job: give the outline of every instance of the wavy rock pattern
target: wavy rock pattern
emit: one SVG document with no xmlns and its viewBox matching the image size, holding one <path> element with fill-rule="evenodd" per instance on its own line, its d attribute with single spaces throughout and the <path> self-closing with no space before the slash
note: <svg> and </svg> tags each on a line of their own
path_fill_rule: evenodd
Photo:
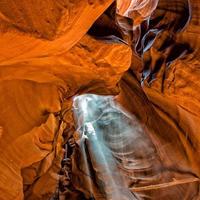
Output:
<svg viewBox="0 0 200 200">
<path fill-rule="evenodd" d="M 54 200 L 63 199 L 78 200 L 131 199 L 174 200 L 181 199 L 190 200 L 199 200 L 199 176 L 200 172 L 199 147 L 199 121 L 200 117 L 199 96 L 199 60 L 200 36 L 199 27 L 200 19 L 199 15 L 200 5 L 198 0 L 122 0 L 71 0 L 67 1 L 61 0 L 56 1 L 52 0 L 35 1 L 27 0 L 1 0 L 0 5 L 0 151 L 0 199 L 5 200 L 42 200 L 49 199 Z M 88 130 L 83 128 L 89 126 L 84 120 L 85 115 L 78 112 L 78 118 L 74 117 L 74 109 L 73 98 L 78 95 L 87 93 L 115 96 L 91 97 L 93 104 L 88 107 L 90 121 L 94 121 L 94 127 Z M 79 96 L 79 104 L 85 96 Z M 92 131 L 98 131 L 96 137 Z M 77 122 L 80 129 L 76 130 Z"/>
</svg>

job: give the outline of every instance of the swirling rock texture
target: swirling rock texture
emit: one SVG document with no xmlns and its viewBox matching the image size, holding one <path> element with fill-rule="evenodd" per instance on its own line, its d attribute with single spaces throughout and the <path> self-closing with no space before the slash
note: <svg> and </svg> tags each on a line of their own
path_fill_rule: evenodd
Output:
<svg viewBox="0 0 200 200">
<path fill-rule="evenodd" d="M 200 163 L 200 126 L 199 82 L 200 50 L 200 2 L 196 0 L 83 0 L 45 0 L 41 1 L 23 0 L 0 0 L 0 163 L 0 200 L 19 200 L 23 199 L 32 200 L 59 199 L 82 200 L 107 199 L 118 200 L 131 199 L 196 200 L 200 199 L 199 189 Z M 83 119 L 83 113 L 76 113 L 75 118 L 73 112 L 78 107 L 73 102 L 73 96 L 88 93 L 113 96 L 100 97 L 89 96 L 94 103 L 86 109 L 95 120 L 93 129 Z M 88 137 L 81 135 L 84 131 L 90 133 Z M 83 130 L 84 123 L 89 130 Z M 92 134 L 98 129 L 98 135 Z M 78 98 L 84 99 L 82 95 Z"/>
</svg>

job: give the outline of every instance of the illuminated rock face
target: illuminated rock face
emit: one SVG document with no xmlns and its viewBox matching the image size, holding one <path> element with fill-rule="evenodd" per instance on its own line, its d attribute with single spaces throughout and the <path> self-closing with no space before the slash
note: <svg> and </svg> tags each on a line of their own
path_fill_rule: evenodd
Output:
<svg viewBox="0 0 200 200">
<path fill-rule="evenodd" d="M 73 0 L 69 1 L 59 0 L 30 1 L 2 0 L 0 4 L 0 159 L 0 199 L 4 200 L 23 199 L 33 200 L 58 199 L 117 199 L 121 200 L 128 199 L 175 199 L 199 199 L 200 152 L 199 121 L 200 117 L 199 96 L 199 60 L 200 34 L 199 30 L 200 20 L 199 13 L 200 5 L 197 0 L 178 0 L 171 2 L 164 0 L 155 1 L 147 0 L 118 1 L 106 0 Z M 86 110 L 93 121 L 98 118 L 94 124 L 84 122 L 85 115 L 76 116 L 81 110 L 73 111 L 78 104 L 73 103 L 73 97 L 85 93 L 91 93 L 110 96 L 91 96 L 92 104 Z M 84 96 L 80 96 L 79 104 L 83 100 Z M 93 134 L 98 130 L 98 135 Z"/>
</svg>

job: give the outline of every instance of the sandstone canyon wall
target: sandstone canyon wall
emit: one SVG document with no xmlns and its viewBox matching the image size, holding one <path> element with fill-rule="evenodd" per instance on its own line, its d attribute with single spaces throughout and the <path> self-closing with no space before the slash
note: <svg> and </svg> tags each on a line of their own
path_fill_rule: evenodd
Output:
<svg viewBox="0 0 200 200">
<path fill-rule="evenodd" d="M 174 200 L 200 200 L 199 188 L 200 164 L 200 129 L 199 125 L 200 119 L 199 89 L 200 67 L 200 2 L 196 0 L 116 0 L 45 0 L 41 1 L 23 0 L 0 0 L 0 166 L 0 200 L 43 200 L 47 199 L 94 200 L 106 199 L 119 200 L 131 199 Z M 85 98 L 94 102 L 86 109 L 95 120 L 92 128 L 84 121 L 85 113 L 79 110 L 79 106 Z M 95 130 L 99 131 L 98 138 L 92 137 Z M 88 132 L 89 136 L 84 138 L 79 133 Z"/>
</svg>

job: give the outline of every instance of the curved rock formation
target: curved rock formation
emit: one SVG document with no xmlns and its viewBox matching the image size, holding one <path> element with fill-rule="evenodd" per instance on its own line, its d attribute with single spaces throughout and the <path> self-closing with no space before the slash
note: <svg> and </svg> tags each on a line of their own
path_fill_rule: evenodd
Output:
<svg viewBox="0 0 200 200">
<path fill-rule="evenodd" d="M 196 200 L 200 199 L 199 188 L 200 165 L 199 150 L 199 123 L 200 118 L 199 95 L 199 63 L 200 34 L 199 30 L 200 16 L 199 12 L 200 6 L 198 0 L 177 0 L 173 1 L 161 0 L 71 0 L 67 1 L 61 0 L 56 1 L 52 0 L 35 1 L 27 0 L 1 0 L 0 5 L 0 151 L 0 199 L 5 200 L 43 200 L 47 199 L 56 200 L 96 200 L 105 199 L 120 200 L 131 199 Z M 82 104 L 85 100 L 84 109 Z"/>
</svg>

